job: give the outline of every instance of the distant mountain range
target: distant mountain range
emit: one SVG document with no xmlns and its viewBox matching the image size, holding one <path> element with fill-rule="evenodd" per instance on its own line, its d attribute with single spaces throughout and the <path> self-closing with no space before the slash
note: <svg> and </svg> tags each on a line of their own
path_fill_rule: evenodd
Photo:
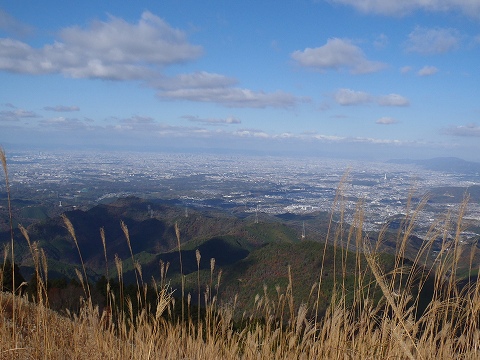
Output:
<svg viewBox="0 0 480 360">
<path fill-rule="evenodd" d="M 120 198 L 109 204 L 97 205 L 88 210 L 71 210 L 64 213 L 73 225 L 84 263 L 93 281 L 106 273 L 106 268 L 115 271 L 114 260 L 116 256 L 124 261 L 125 281 L 134 281 L 133 267 L 131 263 L 132 253 L 135 260 L 141 262 L 146 280 L 158 275 L 160 260 L 170 263 L 170 273 L 174 274 L 180 271 L 178 245 L 175 229 L 175 223 L 179 227 L 184 274 L 196 271 L 195 249 L 199 249 L 202 254 L 201 269 L 210 267 L 210 258 L 215 258 L 218 266 L 228 266 L 246 257 L 253 251 L 271 243 L 295 243 L 301 240 L 301 229 L 293 225 L 299 222 L 302 217 L 296 217 L 287 225 L 287 220 L 278 217 L 265 215 L 239 218 L 229 214 L 215 210 L 190 208 L 187 215 L 184 208 L 162 200 L 145 200 L 134 197 Z M 49 278 L 70 277 L 76 277 L 74 269 L 81 265 L 76 245 L 69 234 L 61 217 L 54 217 L 29 225 L 28 231 L 31 242 L 37 242 L 48 258 Z M 18 229 L 15 229 L 15 257 L 27 279 L 33 274 L 32 257 L 26 241 Z M 315 221 L 317 228 L 325 227 L 327 216 L 323 214 L 305 217 L 311 221 Z M 0 232 L 0 245 L 8 246 L 10 239 L 10 231 Z M 100 235 L 100 228 L 105 229 L 107 265 L 105 263 L 105 255 Z M 121 221 L 127 226 L 130 239 L 131 252 L 124 233 L 120 225 Z"/>
<path fill-rule="evenodd" d="M 429 170 L 440 171 L 445 172 L 458 173 L 470 175 L 480 175 L 480 163 L 476 162 L 468 161 L 458 158 L 454 157 L 441 157 L 435 158 L 422 160 L 404 159 L 394 159 L 387 161 L 387 163 L 400 164 L 412 164 L 417 165 Z"/>
</svg>

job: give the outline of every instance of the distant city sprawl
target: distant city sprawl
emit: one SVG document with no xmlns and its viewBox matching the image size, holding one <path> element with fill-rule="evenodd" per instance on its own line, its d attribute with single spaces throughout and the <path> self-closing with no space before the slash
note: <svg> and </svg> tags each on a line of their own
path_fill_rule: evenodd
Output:
<svg viewBox="0 0 480 360">
<path fill-rule="evenodd" d="M 111 152 L 98 153 L 69 151 L 52 153 L 40 152 L 15 152 L 10 157 L 10 166 L 12 193 L 16 200 L 28 200 L 30 207 L 44 206 L 52 215 L 70 208 L 87 208 L 108 200 L 131 195 L 147 198 L 159 198 L 173 200 L 186 207 L 207 207 L 254 214 L 305 214 L 321 211 L 330 212 L 340 186 L 346 221 L 351 222 L 357 204 L 361 203 L 365 213 L 364 230 L 377 230 L 388 221 L 407 212 L 410 202 L 417 202 L 427 196 L 427 205 L 419 215 L 417 228 L 419 232 L 426 231 L 437 216 L 444 213 L 446 208 L 455 208 L 462 202 L 467 191 L 471 199 L 465 219 L 476 222 L 480 221 L 480 209 L 478 200 L 480 192 L 478 174 L 474 171 L 469 173 L 446 171 L 437 165 L 437 170 L 428 170 L 428 161 L 422 166 L 404 161 L 377 163 L 318 158 L 297 158 L 171 153 L 145 153 Z M 456 159 L 443 159 L 446 163 Z"/>
</svg>

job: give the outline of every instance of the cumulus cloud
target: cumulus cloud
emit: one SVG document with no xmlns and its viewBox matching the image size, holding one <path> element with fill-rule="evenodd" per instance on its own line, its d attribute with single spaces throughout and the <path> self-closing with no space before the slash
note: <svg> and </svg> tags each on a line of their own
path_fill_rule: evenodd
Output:
<svg viewBox="0 0 480 360">
<path fill-rule="evenodd" d="M 159 98 L 164 98 L 180 100 L 186 100 L 202 102 L 213 102 L 222 104 L 228 107 L 239 107 L 264 108 L 268 107 L 287 108 L 292 107 L 301 101 L 308 101 L 308 99 L 300 99 L 288 93 L 282 91 L 278 91 L 271 93 L 266 93 L 262 91 L 253 91 L 248 89 L 236 88 L 221 87 L 217 88 L 184 88 L 162 91 L 158 93 Z"/>
<path fill-rule="evenodd" d="M 422 143 L 417 141 L 409 141 L 394 139 L 387 139 L 363 137 L 352 137 L 324 134 L 312 132 L 297 134 L 289 132 L 276 134 L 268 133 L 259 129 L 239 129 L 230 132 L 224 131 L 211 131 L 203 129 L 196 131 L 187 131 L 186 128 L 172 129 L 172 137 L 176 131 L 180 132 L 184 135 L 188 133 L 189 136 L 201 136 L 205 138 L 221 137 L 223 139 L 229 138 L 254 139 L 261 141 L 299 141 L 303 143 L 308 142 L 316 142 L 330 144 L 367 144 L 380 145 L 409 146 L 422 145 Z"/>
<path fill-rule="evenodd" d="M 388 94 L 390 95 L 386 95 L 380 96 L 377 100 L 378 104 L 382 106 L 408 106 L 410 101 L 406 98 L 400 95 L 396 94 Z"/>
<path fill-rule="evenodd" d="M 76 78 L 95 78 L 117 80 L 147 79 L 152 76 L 154 68 L 192 60 L 198 58 L 202 53 L 202 47 L 189 44 L 183 31 L 173 28 L 160 18 L 145 10 L 137 24 L 131 24 L 122 19 L 112 16 L 106 22 L 96 21 L 90 24 L 88 28 L 81 28 L 77 26 L 66 28 L 60 31 L 59 35 L 61 40 L 37 49 L 23 42 L 9 38 L 0 40 L 0 69 L 12 72 L 34 74 L 59 73 Z"/>
<path fill-rule="evenodd" d="M 0 111 L 0 121 L 19 121 L 20 119 L 29 118 L 36 118 L 40 117 L 39 115 L 31 111 L 29 111 L 21 109 L 17 109 L 15 108 L 14 110 L 2 111 Z"/>
<path fill-rule="evenodd" d="M 123 123 L 134 124 L 151 124 L 155 122 L 155 119 L 151 117 L 147 116 L 144 116 L 136 115 L 129 118 L 121 119 L 122 124 Z"/>
<path fill-rule="evenodd" d="M 358 105 L 370 103 L 375 102 L 379 105 L 384 106 L 408 106 L 410 101 L 406 98 L 398 94 L 392 94 L 377 96 L 377 97 L 365 92 L 359 91 L 344 88 L 339 90 L 333 95 L 334 99 L 338 104 L 343 106 Z"/>
<path fill-rule="evenodd" d="M 67 106 L 59 105 L 57 106 L 47 106 L 43 108 L 43 109 L 47 111 L 62 112 L 69 112 L 78 111 L 81 109 L 77 106 Z"/>
<path fill-rule="evenodd" d="M 417 141 L 407 141 L 395 139 L 385 139 L 362 137 L 349 137 L 319 134 L 314 135 L 309 135 L 303 138 L 303 140 L 307 139 L 311 139 L 316 140 L 322 142 L 331 143 L 354 144 L 364 144 L 385 145 L 404 146 L 421 145 L 421 143 Z"/>
<path fill-rule="evenodd" d="M 149 82 L 149 86 L 153 87 L 159 90 L 157 96 L 162 99 L 185 100 L 200 102 L 209 102 L 218 103 L 228 107 L 237 107 L 241 108 L 245 107 L 260 108 L 272 107 L 281 108 L 289 108 L 294 106 L 301 102 L 310 102 L 309 98 L 299 98 L 291 94 L 280 91 L 269 93 L 234 87 L 238 82 L 235 78 L 229 77 L 219 74 L 201 71 L 193 73 L 177 75 L 173 77 L 161 77 Z"/>
<path fill-rule="evenodd" d="M 354 144 L 369 144 L 392 145 L 409 145 L 418 144 L 418 142 L 412 141 L 404 141 L 396 139 L 385 139 L 361 137 L 352 137 L 314 133 L 308 133 L 296 134 L 292 133 L 270 134 L 258 129 L 240 129 L 233 132 L 224 132 L 220 133 L 216 132 L 208 132 L 209 136 L 217 136 L 221 134 L 222 138 L 226 136 L 244 138 L 250 138 L 262 140 L 268 140 L 272 141 L 279 140 L 293 140 L 305 142 L 306 141 L 315 141 L 323 143 Z"/>
<path fill-rule="evenodd" d="M 273 137 L 269 134 L 263 131 L 254 129 L 240 129 L 236 131 L 231 134 L 238 137 L 251 137 L 255 138 L 268 139 Z"/>
<path fill-rule="evenodd" d="M 131 136 L 142 139 L 149 138 L 167 138 L 206 137 L 213 136 L 218 133 L 198 127 L 176 126 L 163 123 L 156 121 L 153 117 L 136 115 L 126 118 L 113 118 L 109 120 L 115 123 L 107 125 L 104 129 L 111 133 L 123 136 Z"/>
<path fill-rule="evenodd" d="M 185 100 L 200 102 L 209 102 L 218 103 L 228 107 L 241 107 L 264 108 L 268 107 L 285 108 L 289 108 L 294 106 L 301 102 L 306 102 L 311 101 L 307 98 L 299 98 L 287 93 L 280 91 L 269 93 L 234 87 L 238 82 L 235 78 L 229 77 L 219 74 L 206 72 L 205 71 L 188 74 L 182 74 L 172 77 L 162 77 L 150 82 L 149 85 L 159 90 L 157 96 L 162 99 Z"/>
<path fill-rule="evenodd" d="M 480 137 L 480 126 L 474 123 L 469 124 L 457 126 L 452 126 L 448 128 L 443 130 L 443 133 L 447 135 L 462 137 Z"/>
<path fill-rule="evenodd" d="M 386 65 L 382 63 L 368 60 L 362 50 L 348 39 L 330 38 L 324 46 L 313 48 L 307 48 L 303 51 L 297 50 L 291 54 L 292 59 L 296 61 L 301 66 L 315 69 L 320 71 L 331 70 L 340 70 L 344 68 L 348 68 L 352 74 L 362 74 L 376 72 L 382 70 Z"/>
<path fill-rule="evenodd" d="M 230 116 L 226 118 L 200 118 L 197 116 L 186 115 L 181 117 L 192 122 L 203 123 L 203 124 L 212 125 L 217 125 L 236 124 L 240 124 L 241 120 L 233 116 Z"/>
<path fill-rule="evenodd" d="M 417 74 L 420 76 L 430 76 L 435 74 L 440 70 L 434 66 L 425 66 L 419 70 Z"/>
<path fill-rule="evenodd" d="M 63 29 L 59 33 L 60 40 L 39 48 L 34 48 L 28 44 L 14 39 L 4 38 L 0 40 L 0 70 L 28 74 L 62 74 L 67 77 L 112 80 L 138 80 L 147 86 L 156 89 L 159 98 L 168 99 L 218 103 L 230 107 L 249 107 L 260 108 L 271 107 L 288 108 L 309 99 L 301 99 L 281 91 L 270 93 L 235 87 L 238 81 L 234 78 L 219 74 L 202 71 L 170 77 L 164 75 L 163 70 L 166 66 L 194 60 L 203 53 L 202 47 L 190 44 L 184 32 L 172 27 L 159 17 L 145 10 L 138 22 L 134 24 L 110 15 L 107 21 L 95 21 L 85 28 L 75 26 Z M 45 107 L 49 111 L 74 111 L 63 107 Z"/>
<path fill-rule="evenodd" d="M 420 27 L 416 27 L 414 31 L 409 34 L 408 39 L 405 45 L 408 52 L 415 52 L 424 55 L 428 55 L 445 53 L 458 48 L 460 41 L 460 35 L 457 29 L 443 28 L 435 28 L 433 29 Z"/>
<path fill-rule="evenodd" d="M 52 129 L 56 131 L 65 131 L 69 132 L 94 130 L 94 127 L 83 121 L 76 118 L 71 118 L 60 116 L 46 119 L 39 121 L 40 128 L 47 128 Z"/>
<path fill-rule="evenodd" d="M 238 81 L 234 78 L 229 77 L 219 74 L 202 71 L 188 74 L 182 74 L 172 77 L 161 77 L 149 82 L 149 85 L 155 88 L 164 90 L 189 89 L 206 89 L 230 87 L 237 84 Z"/>
<path fill-rule="evenodd" d="M 153 117 L 136 115 L 131 117 L 127 118 L 118 119 L 118 123 L 113 127 L 117 130 L 138 131 L 145 131 L 147 132 L 160 130 L 158 129 L 159 124 L 158 124 Z"/>
<path fill-rule="evenodd" d="M 345 89 L 340 89 L 334 94 L 334 98 L 337 103 L 344 106 L 362 104 L 371 102 L 373 98 L 370 94 L 364 92 L 351 90 L 352 89 L 347 89 L 343 88 Z"/>
<path fill-rule="evenodd" d="M 384 125 L 389 125 L 398 123 L 399 122 L 395 119 L 390 117 L 383 117 L 379 119 L 374 123 Z"/>
<path fill-rule="evenodd" d="M 412 71 L 412 67 L 410 66 L 405 66 L 401 68 L 400 71 L 402 74 L 406 74 Z"/>
<path fill-rule="evenodd" d="M 471 17 L 480 17 L 480 2 L 473 0 L 405 0 L 401 1 L 397 0 L 329 0 L 332 2 L 352 6 L 358 10 L 367 13 L 373 13 L 398 16 L 399 15 L 403 15 L 417 10 L 421 10 L 434 12 L 443 11 L 459 11 Z"/>
</svg>

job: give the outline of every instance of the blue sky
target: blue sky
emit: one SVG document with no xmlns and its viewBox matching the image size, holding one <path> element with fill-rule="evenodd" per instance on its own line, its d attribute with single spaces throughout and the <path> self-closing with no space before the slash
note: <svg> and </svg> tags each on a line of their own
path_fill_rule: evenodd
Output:
<svg viewBox="0 0 480 360">
<path fill-rule="evenodd" d="M 0 142 L 6 149 L 29 148 L 87 148 L 106 150 L 248 151 L 268 154 L 311 155 L 377 159 L 455 156 L 480 162 L 480 0 L 353 0 L 237 1 L 44 1 L 19 1 L 2 2 L 0 11 Z"/>
</svg>

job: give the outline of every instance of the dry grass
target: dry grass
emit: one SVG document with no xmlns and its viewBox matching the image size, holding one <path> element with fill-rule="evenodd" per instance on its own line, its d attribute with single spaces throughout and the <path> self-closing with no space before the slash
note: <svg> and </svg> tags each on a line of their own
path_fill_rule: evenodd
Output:
<svg viewBox="0 0 480 360">
<path fill-rule="evenodd" d="M 234 320 L 235 300 L 217 298 L 222 272 L 214 285 L 215 260 L 211 261 L 210 282 L 201 287 L 208 289 L 203 293 L 204 314 L 197 313 L 199 321 L 192 319 L 190 295 L 185 296 L 182 285 L 181 315 L 175 314 L 175 303 L 166 279 L 168 264 L 160 264 L 161 279 L 148 286 L 143 282 L 140 266 L 131 254 L 137 273 L 137 298 L 128 299 L 121 288 L 117 299 L 107 283 L 107 307 L 102 311 L 92 303 L 84 266 L 78 274 L 85 288 L 79 313 L 62 316 L 50 310 L 45 286 L 48 269 L 41 249 L 29 240 L 27 230 L 20 228 L 32 252 L 38 284 L 35 304 L 22 297 L 0 292 L 0 359 L 298 359 L 480 359 L 480 284 L 479 280 L 462 289 L 457 287 L 456 268 L 463 250 L 460 240 L 462 219 L 467 203 L 467 198 L 457 213 L 454 242 L 444 236 L 442 249 L 430 268 L 425 268 L 421 259 L 431 255 L 432 244 L 439 235 L 448 233 L 451 221 L 442 221 L 442 227 L 432 227 L 413 264 L 407 265 L 404 256 L 408 239 L 424 201 L 408 213 L 403 233 L 399 233 L 394 271 L 384 274 L 378 256 L 385 231 L 381 231 L 376 243 L 369 242 L 362 234 L 363 211 L 360 203 L 352 227 L 332 223 L 327 240 L 345 251 L 335 261 L 344 275 L 336 278 L 331 304 L 325 315 L 316 313 L 322 293 L 321 274 L 318 283 L 312 286 L 309 304 L 295 304 L 292 288 L 307 284 L 293 284 L 292 277 L 284 292 L 278 286 L 276 299 L 269 298 L 266 288 L 262 296 L 257 296 L 253 307 L 244 317 L 240 327 Z M 419 311 L 419 305 L 423 300 L 421 291 L 429 281 L 433 282 L 433 295 L 425 310 Z M 347 289 L 344 281 L 347 270 L 355 272 L 355 287 Z M 365 256 L 374 279 L 370 279 L 359 265 L 361 256 Z M 345 268 L 347 256 L 356 256 L 358 266 L 354 270 Z M 147 288 L 155 292 L 157 301 L 152 307 L 146 299 Z M 65 216 L 64 221 L 81 256 L 72 225 Z M 117 277 L 122 285 L 122 261 L 116 257 Z M 380 289 L 383 295 L 379 302 L 373 301 L 374 288 Z M 346 293 L 353 293 L 353 304 L 346 304 Z M 100 234 L 106 257 L 105 235 L 102 229 Z M 121 223 L 126 239 L 130 241 L 127 226 Z M 180 230 L 176 227 L 177 241 L 180 250 Z M 198 262 L 201 254 L 197 251 Z"/>
</svg>

